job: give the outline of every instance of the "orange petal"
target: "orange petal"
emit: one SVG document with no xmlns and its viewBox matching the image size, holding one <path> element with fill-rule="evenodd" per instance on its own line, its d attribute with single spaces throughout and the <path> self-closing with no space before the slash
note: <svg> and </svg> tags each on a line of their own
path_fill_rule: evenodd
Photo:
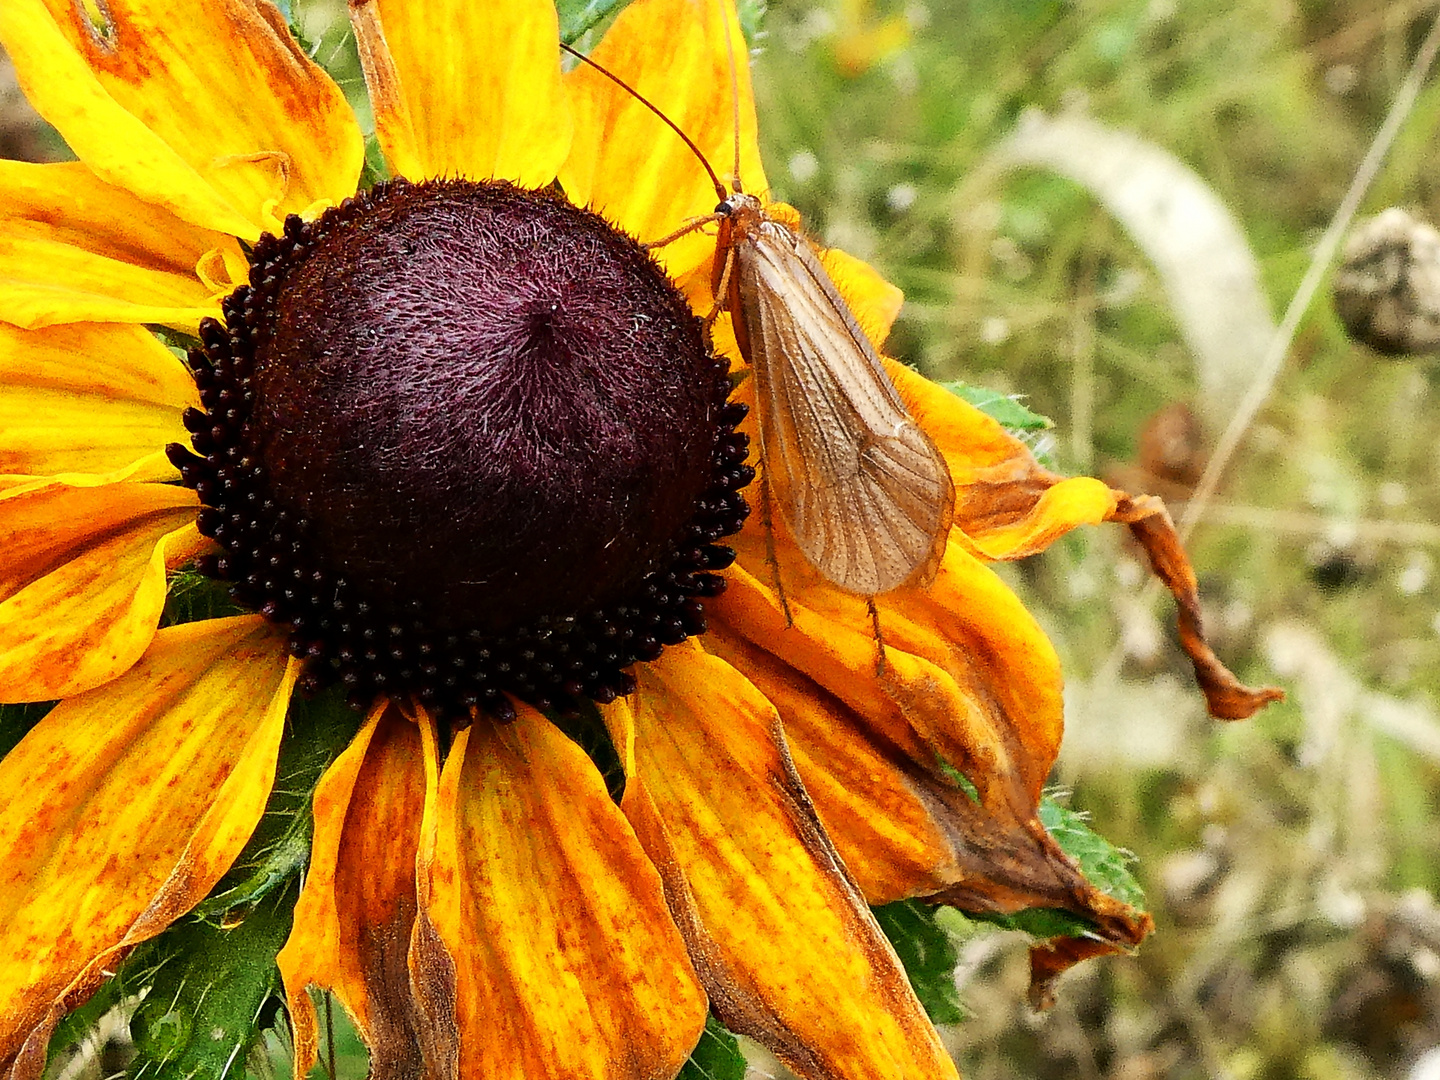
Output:
<svg viewBox="0 0 1440 1080">
<path fill-rule="evenodd" d="M 106 473 L 157 452 L 170 442 L 189 442 L 179 415 L 186 406 L 198 405 L 198 396 L 188 371 L 175 355 L 142 326 L 72 324 L 27 332 L 0 322 L 0 474 Z M 168 463 L 155 479 L 174 479 L 179 475 Z"/>
<path fill-rule="evenodd" d="M 731 86 L 732 54 L 739 105 L 739 166 L 745 190 L 758 193 L 768 190 L 757 144 L 755 112 L 748 65 L 749 51 L 730 2 L 696 4 L 685 0 L 638 0 L 623 11 L 593 53 L 594 59 L 655 105 L 695 143 L 727 187 L 736 165 L 736 131 Z M 559 176 L 570 200 L 591 207 L 644 242 L 652 242 L 713 211 L 717 198 L 714 185 L 691 150 L 633 95 L 583 63 L 565 77 L 575 112 L 575 138 Z M 674 278 L 713 258 L 715 239 L 698 231 L 655 251 Z"/>
<path fill-rule="evenodd" d="M 1197 581 L 1168 512 L 1158 498 L 1147 496 L 1135 498 L 1117 492 L 1117 507 L 1111 519 L 1128 525 L 1133 535 L 1145 550 L 1155 574 L 1171 591 L 1177 601 L 1177 626 L 1182 646 L 1190 659 L 1211 715 L 1222 720 L 1246 719 L 1267 704 L 1284 699 L 1284 691 L 1271 687 L 1253 689 L 1241 684 L 1213 653 L 1204 637 L 1201 620 Z"/>
<path fill-rule="evenodd" d="M 538 714 L 522 705 L 518 721 L 504 727 L 482 719 L 457 735 L 441 776 L 433 842 L 421 845 L 421 908 L 454 965 L 449 992 L 438 986 L 435 1000 L 454 1011 L 461 1077 L 520 1078 L 545 1075 L 616 1078 L 671 1077 L 679 1070 L 703 1028 L 707 1003 L 665 903 L 660 880 L 586 754 Z"/>
<path fill-rule="evenodd" d="M 196 274 L 202 259 L 215 262 L 214 252 L 229 253 L 229 262 L 237 274 L 243 263 L 233 238 L 186 224 L 164 209 L 151 205 L 106 183 L 79 163 L 40 165 L 0 160 L 0 319 L 27 328 L 82 321 L 164 324 L 193 331 L 203 316 L 220 314 L 213 292 Z M 214 283 L 228 293 L 230 282 Z"/>
<path fill-rule="evenodd" d="M 262 230 L 276 231 L 285 214 L 353 195 L 363 160 L 363 140 L 344 95 L 294 40 L 277 8 L 258 0 L 222 0 L 188 7 L 178 18 L 173 4 L 152 0 L 110 0 L 102 5 L 60 0 L 7 0 L 0 8 L 0 38 L 13 60 L 20 85 L 35 108 L 58 129 L 77 156 L 105 180 L 200 227 L 254 240 Z"/>
<path fill-rule="evenodd" d="M 1110 521 L 1126 524 L 1147 553 L 1154 571 L 1176 598 L 1181 645 L 1190 658 L 1212 717 L 1241 720 L 1284 695 L 1277 688 L 1247 688 L 1215 657 L 1202 633 L 1196 580 L 1164 504 L 1152 496 L 1132 497 L 1088 478 L 1063 479 L 1039 467 L 1027 449 L 987 417 L 942 388 L 895 364 L 890 371 L 917 420 L 934 438 L 949 462 L 956 490 L 955 526 L 973 552 L 989 559 L 1015 559 L 1039 552 L 1074 526 Z"/>
<path fill-rule="evenodd" d="M 551 0 L 489 0 L 484 4 L 453 0 L 350 0 L 351 15 L 375 112 L 377 134 L 393 172 L 416 180 L 444 176 L 509 179 L 529 188 L 551 183 L 570 146 L 571 119 L 560 81 L 558 18 Z"/>
<path fill-rule="evenodd" d="M 313 984 L 333 991 L 352 1017 L 369 1050 L 372 1070 L 376 1075 L 417 1076 L 423 1071 L 415 1029 L 415 1006 L 410 993 L 407 960 L 416 910 L 415 862 L 425 804 L 427 765 L 418 726 L 384 703 L 321 779 L 314 798 L 315 830 L 310 864 L 289 940 L 278 957 L 295 1031 L 295 1076 L 307 1075 L 316 1058 L 316 1019 L 306 988 Z"/>
<path fill-rule="evenodd" d="M 208 544 L 193 527 L 198 501 L 190 489 L 170 485 L 119 483 L 78 485 L 60 480 L 0 479 L 0 701 L 43 701 L 66 697 L 96 687 L 124 672 L 144 653 L 156 631 L 165 598 L 167 566 L 186 562 Z"/>
<path fill-rule="evenodd" d="M 59 703 L 0 763 L 0 918 L 0 982 L 6 1007 L 0 1011 L 0 1072 L 15 1061 L 14 1078 L 38 1076 L 53 1023 L 104 980 L 106 969 L 131 946 L 154 936 L 201 900 L 233 862 L 259 820 L 271 789 L 287 705 L 298 667 L 287 663 L 283 640 L 258 615 L 162 629 L 139 664 L 111 684 Z"/>
<path fill-rule="evenodd" d="M 624 807 L 653 861 L 666 877 L 667 894 L 709 993 L 713 1010 L 731 1029 L 757 1038 L 803 1078 L 956 1077 L 955 1068 L 911 990 L 898 961 L 821 827 L 789 758 L 774 709 L 738 671 L 692 644 L 668 649 L 658 661 L 637 667 L 638 689 L 633 702 L 635 771 L 627 779 Z"/>
</svg>

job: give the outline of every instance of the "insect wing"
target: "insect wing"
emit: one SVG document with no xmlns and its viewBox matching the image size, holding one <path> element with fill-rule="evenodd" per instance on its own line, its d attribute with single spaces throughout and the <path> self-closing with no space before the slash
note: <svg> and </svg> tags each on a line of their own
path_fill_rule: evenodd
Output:
<svg viewBox="0 0 1440 1080">
<path fill-rule="evenodd" d="M 954 493 L 947 465 L 935 445 L 910 416 L 871 345 L 806 241 L 782 224 L 769 220 L 734 240 L 738 292 L 755 383 L 762 458 L 773 497 L 805 557 L 831 582 L 854 595 L 876 595 L 913 580 L 923 585 L 933 579 L 944 551 L 953 512 Z"/>
</svg>

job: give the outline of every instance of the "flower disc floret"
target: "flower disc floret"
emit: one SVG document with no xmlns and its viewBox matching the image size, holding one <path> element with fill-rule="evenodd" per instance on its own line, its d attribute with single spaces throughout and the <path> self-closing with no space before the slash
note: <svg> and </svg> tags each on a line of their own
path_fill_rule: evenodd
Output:
<svg viewBox="0 0 1440 1080">
<path fill-rule="evenodd" d="M 686 302 L 638 244 L 558 196 L 501 183 L 453 180 L 379 185 L 308 223 L 291 216 L 282 236 L 264 236 L 252 250 L 250 282 L 224 300 L 225 325 L 208 319 L 191 359 L 204 408 L 186 412 L 194 453 L 172 445 L 171 456 L 205 504 L 199 527 L 225 550 L 202 569 L 231 583 L 232 596 L 291 628 L 291 652 L 308 658 L 306 684 L 313 690 L 339 678 L 359 708 L 382 693 L 462 716 L 477 706 L 503 718 L 511 714 L 507 693 L 542 708 L 610 700 L 634 686 L 624 668 L 705 629 L 701 598 L 719 593 L 732 552 L 714 543 L 739 528 L 748 510 L 738 491 L 752 478 L 725 367 L 714 359 Z"/>
</svg>

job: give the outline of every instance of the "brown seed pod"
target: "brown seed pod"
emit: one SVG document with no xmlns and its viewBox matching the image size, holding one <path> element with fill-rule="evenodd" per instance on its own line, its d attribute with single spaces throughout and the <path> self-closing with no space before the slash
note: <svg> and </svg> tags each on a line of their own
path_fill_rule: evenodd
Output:
<svg viewBox="0 0 1440 1080">
<path fill-rule="evenodd" d="M 1357 227 L 1351 234 L 1333 284 L 1334 307 L 1350 336 L 1386 356 L 1400 356 L 1440 352 L 1440 234 L 1429 224 L 1398 208 L 1390 208 Z"/>
</svg>

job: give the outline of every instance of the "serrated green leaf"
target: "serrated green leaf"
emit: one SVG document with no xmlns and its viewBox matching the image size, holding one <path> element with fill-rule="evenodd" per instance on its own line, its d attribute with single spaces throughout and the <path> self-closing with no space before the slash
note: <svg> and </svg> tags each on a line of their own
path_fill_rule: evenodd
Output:
<svg viewBox="0 0 1440 1080">
<path fill-rule="evenodd" d="M 1068 855 L 1078 862 L 1085 877 L 1102 892 L 1134 908 L 1143 909 L 1145 901 L 1143 889 L 1128 868 L 1134 857 L 1111 844 L 1088 826 L 1084 816 L 1063 806 L 1051 795 L 1042 795 L 1038 811 L 1041 822 Z"/>
<path fill-rule="evenodd" d="M 943 387 L 969 403 L 1013 432 L 1028 433 L 1046 430 L 1054 426 L 1053 421 L 1028 409 L 1017 398 L 957 381 L 941 383 Z"/>
<path fill-rule="evenodd" d="M 1037 816 L 1065 852 L 1078 863 L 1086 879 L 1102 892 L 1134 908 L 1144 910 L 1144 891 L 1127 867 L 1133 859 L 1124 851 L 1115 847 L 1088 826 L 1083 815 L 1061 805 L 1053 796 L 1046 794 L 1041 799 Z M 1024 932 L 1035 938 L 1045 940 L 1058 937 L 1079 937 L 1094 933 L 1094 924 L 1065 910 L 1035 908 L 1009 915 L 990 913 L 964 913 L 969 920 Z"/>
<path fill-rule="evenodd" d="M 707 1019 L 706 1025 L 694 1050 L 677 1076 L 677 1080 L 743 1080 L 746 1072 L 746 1061 L 740 1049 L 737 1038 L 712 1016 Z"/>
<path fill-rule="evenodd" d="M 629 0 L 560 0 L 557 4 L 560 28 L 560 40 L 569 45 L 573 45 L 586 34 L 604 27 L 626 6 Z"/>
<path fill-rule="evenodd" d="M 959 1023 L 966 1015 L 953 978 L 958 956 L 954 942 L 937 921 L 937 908 L 910 899 L 873 908 L 877 922 L 899 956 L 913 989 L 933 1023 Z"/>
<path fill-rule="evenodd" d="M 114 980 L 126 995 L 146 992 L 129 1025 L 136 1054 L 126 1073 L 133 1080 L 216 1080 L 243 1075 L 245 1057 L 269 1016 L 281 987 L 275 958 L 289 935 L 298 883 L 274 893 L 222 927 L 190 916 L 132 954 Z"/>
</svg>

